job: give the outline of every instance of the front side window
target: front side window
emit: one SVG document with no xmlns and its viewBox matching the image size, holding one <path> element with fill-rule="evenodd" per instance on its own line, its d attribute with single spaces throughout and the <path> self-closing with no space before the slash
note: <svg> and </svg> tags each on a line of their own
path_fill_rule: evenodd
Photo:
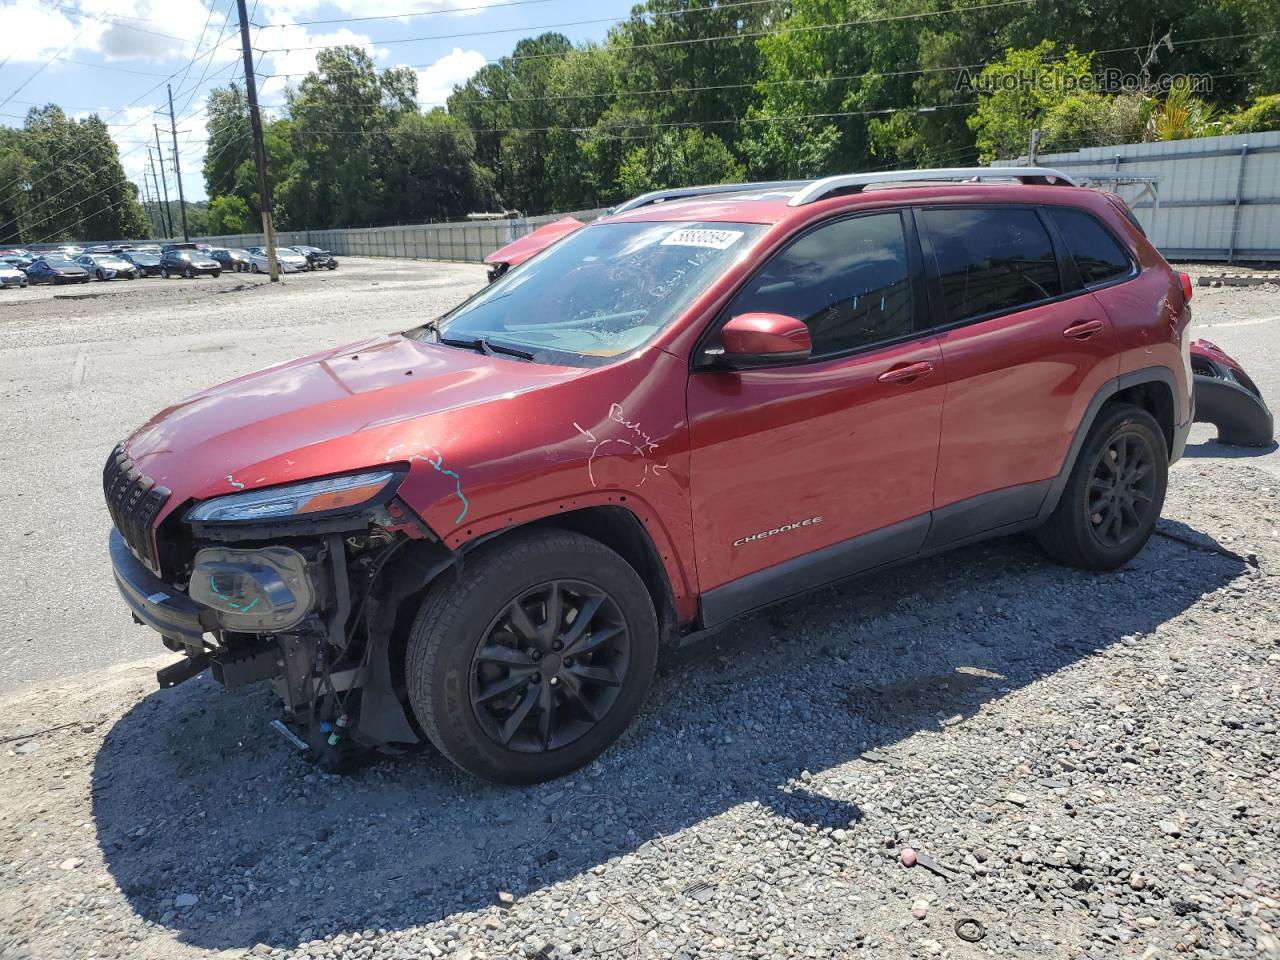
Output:
<svg viewBox="0 0 1280 960">
<path fill-rule="evenodd" d="M 1053 208 L 1052 215 L 1085 286 L 1102 283 L 1128 275 L 1132 270 L 1132 265 L 1129 257 L 1105 227 L 1094 217 L 1085 211 L 1062 208 Z"/>
<path fill-rule="evenodd" d="M 727 317 L 759 312 L 787 315 L 807 323 L 813 345 L 812 356 L 835 354 L 910 334 L 912 330 L 912 298 L 909 266 L 901 216 L 896 212 L 857 217 L 824 225 L 803 235 L 759 270 L 733 300 L 726 313 Z"/>
<path fill-rule="evenodd" d="M 746 253 L 765 227 L 747 222 L 600 222 L 572 233 L 452 311 L 423 333 L 449 345 L 512 348 L 532 354 L 535 360 L 594 364 L 640 347 L 680 315 L 699 294 Z"/>
<path fill-rule="evenodd" d="M 1050 236 L 1034 210 L 1022 208 L 948 209 L 929 209 L 922 211 L 942 287 L 944 323 L 957 323 L 987 315 L 1009 311 L 1063 294 L 1063 287 Z"/>
</svg>

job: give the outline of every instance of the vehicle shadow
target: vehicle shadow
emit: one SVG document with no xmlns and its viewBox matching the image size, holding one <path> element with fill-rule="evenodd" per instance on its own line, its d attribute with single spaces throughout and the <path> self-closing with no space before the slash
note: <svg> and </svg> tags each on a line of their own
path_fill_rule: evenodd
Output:
<svg viewBox="0 0 1280 960">
<path fill-rule="evenodd" d="M 850 762 L 878 762 L 875 752 L 919 731 L 946 729 L 1007 693 L 1157 627 L 1248 569 L 1214 549 L 1203 533 L 1175 525 L 1207 546 L 1204 550 L 1159 535 L 1123 572 L 1093 575 L 1052 565 L 1027 539 L 1014 538 L 972 547 L 788 602 L 664 660 L 647 708 L 622 741 L 587 769 L 561 781 L 528 788 L 498 787 L 465 777 L 432 751 L 381 761 L 345 778 L 321 776 L 266 727 L 274 715 L 265 690 L 225 691 L 205 678 L 147 696 L 114 725 L 95 759 L 92 788 L 94 821 L 107 868 L 137 914 L 204 948 L 247 948 L 259 942 L 286 947 L 336 932 L 404 928 L 490 907 L 498 889 L 520 894 L 571 879 L 628 852 L 662 850 L 662 838 L 753 800 L 787 821 L 857 830 L 861 815 L 856 799 L 824 796 L 813 774 Z M 184 909 L 173 903 L 179 893 L 197 896 L 198 904 Z"/>
<path fill-rule="evenodd" d="M 1242 446 L 1223 443 L 1213 438 L 1200 443 L 1188 444 L 1185 449 L 1184 456 L 1194 458 L 1240 459 L 1266 456 L 1275 452 L 1280 446 L 1275 441 L 1261 446 Z"/>
</svg>

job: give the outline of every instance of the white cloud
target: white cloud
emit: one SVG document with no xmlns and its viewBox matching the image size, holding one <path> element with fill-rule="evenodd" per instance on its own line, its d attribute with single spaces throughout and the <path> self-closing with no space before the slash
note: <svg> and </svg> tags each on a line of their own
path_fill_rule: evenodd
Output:
<svg viewBox="0 0 1280 960">
<path fill-rule="evenodd" d="M 424 109 L 444 104 L 455 86 L 462 84 L 487 63 L 485 56 L 477 50 L 463 50 L 455 46 L 451 52 L 424 69 L 417 71 L 418 87 L 418 98 Z"/>
<path fill-rule="evenodd" d="M 33 0 L 15 0 L 15 2 L 0 4 L 0 20 L 3 24 L 7 41 L 4 45 L 10 63 L 44 62 L 70 44 L 67 55 L 78 49 L 94 49 L 106 25 L 67 16 L 64 12 Z"/>
<path fill-rule="evenodd" d="M 265 65 L 260 69 L 259 93 L 264 99 L 280 94 L 286 86 L 296 85 L 305 74 L 316 69 L 316 57 L 322 47 L 349 45 L 362 47 L 376 60 L 383 60 L 390 54 L 386 48 L 376 48 L 368 35 L 344 28 L 328 33 L 311 33 L 306 27 L 291 24 L 260 33 L 258 47 L 274 51 L 265 55 Z"/>
</svg>

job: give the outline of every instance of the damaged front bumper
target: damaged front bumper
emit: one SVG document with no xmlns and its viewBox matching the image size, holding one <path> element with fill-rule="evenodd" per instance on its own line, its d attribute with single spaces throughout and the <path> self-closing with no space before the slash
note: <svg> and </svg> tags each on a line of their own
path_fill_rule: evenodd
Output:
<svg viewBox="0 0 1280 960">
<path fill-rule="evenodd" d="M 138 559 L 115 529 L 108 540 L 116 584 L 137 622 L 159 632 L 168 648 L 184 654 L 183 659 L 157 672 L 158 685 L 166 689 L 208 670 L 215 681 L 229 688 L 269 680 L 282 704 L 286 719 L 319 754 L 415 743 L 419 740 L 392 669 L 390 649 L 397 605 L 444 565 L 447 552 L 435 541 L 390 541 L 353 558 L 355 537 L 335 533 L 286 545 L 206 546 L 196 553 L 189 582 L 178 587 L 166 582 Z M 378 582 L 376 575 L 393 547 L 416 547 L 399 551 L 396 573 Z"/>
<path fill-rule="evenodd" d="M 1244 371 L 1240 364 L 1215 344 L 1205 340 L 1198 340 L 1191 344 L 1190 354 L 1194 385 L 1195 421 L 1213 423 L 1218 429 L 1218 440 L 1226 444 L 1244 446 L 1268 446 L 1274 442 L 1274 419 L 1256 384 Z"/>
<path fill-rule="evenodd" d="M 130 608 L 136 621 L 155 630 L 171 642 L 170 646 L 176 649 L 180 646 L 203 648 L 205 634 L 215 627 L 214 612 L 171 587 L 150 571 L 130 550 L 119 533 L 113 529 L 109 539 L 109 550 L 117 588 Z"/>
</svg>

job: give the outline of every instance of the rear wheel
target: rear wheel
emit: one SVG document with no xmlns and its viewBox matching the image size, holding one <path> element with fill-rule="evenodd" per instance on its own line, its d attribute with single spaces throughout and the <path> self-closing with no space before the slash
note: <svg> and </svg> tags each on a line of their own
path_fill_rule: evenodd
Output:
<svg viewBox="0 0 1280 960">
<path fill-rule="evenodd" d="M 257 274 L 261 272 L 259 267 L 257 263 L 253 262 L 251 265 L 251 272 Z"/>
<path fill-rule="evenodd" d="M 508 538 L 476 551 L 467 564 L 466 579 L 460 584 L 448 573 L 428 591 L 413 627 L 406 654 L 406 677 L 411 707 L 430 739 L 452 762 L 478 777 L 505 783 L 535 783 L 562 776 L 593 760 L 619 736 L 638 711 L 651 684 L 657 653 L 658 627 L 652 602 L 640 577 L 619 555 L 593 539 L 565 531 L 542 530 Z"/>
<path fill-rule="evenodd" d="M 1167 485 L 1168 451 L 1160 426 L 1149 413 L 1132 405 L 1118 404 L 1104 408 L 1085 440 L 1057 507 L 1036 536 L 1048 555 L 1061 562 L 1086 569 L 1107 570 L 1124 565 L 1145 546 L 1161 513 Z"/>
<path fill-rule="evenodd" d="M 161 269 L 161 276 L 165 279 L 169 279 L 171 275 L 167 267 Z"/>
</svg>

